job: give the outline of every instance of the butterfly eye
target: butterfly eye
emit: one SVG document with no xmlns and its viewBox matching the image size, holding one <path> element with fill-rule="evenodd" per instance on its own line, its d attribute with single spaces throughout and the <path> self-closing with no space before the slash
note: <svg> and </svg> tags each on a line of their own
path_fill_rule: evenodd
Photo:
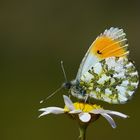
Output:
<svg viewBox="0 0 140 140">
<path fill-rule="evenodd" d="M 97 52 L 98 54 L 102 54 L 98 49 Z"/>
</svg>

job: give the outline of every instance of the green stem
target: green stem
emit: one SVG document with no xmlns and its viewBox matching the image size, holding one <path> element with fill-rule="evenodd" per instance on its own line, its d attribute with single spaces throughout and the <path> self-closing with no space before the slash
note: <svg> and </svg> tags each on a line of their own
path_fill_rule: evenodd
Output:
<svg viewBox="0 0 140 140">
<path fill-rule="evenodd" d="M 79 129 L 80 135 L 79 136 L 79 140 L 86 140 L 86 130 L 88 125 L 84 124 L 83 125 L 79 125 Z"/>
</svg>

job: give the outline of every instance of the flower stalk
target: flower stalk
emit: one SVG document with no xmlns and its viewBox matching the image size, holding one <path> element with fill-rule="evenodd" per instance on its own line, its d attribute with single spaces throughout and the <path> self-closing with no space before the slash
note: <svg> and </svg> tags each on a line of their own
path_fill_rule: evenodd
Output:
<svg viewBox="0 0 140 140">
<path fill-rule="evenodd" d="M 86 132 L 88 125 L 89 124 L 80 124 L 79 127 L 79 131 L 80 135 L 79 136 L 79 140 L 86 140 Z"/>
</svg>

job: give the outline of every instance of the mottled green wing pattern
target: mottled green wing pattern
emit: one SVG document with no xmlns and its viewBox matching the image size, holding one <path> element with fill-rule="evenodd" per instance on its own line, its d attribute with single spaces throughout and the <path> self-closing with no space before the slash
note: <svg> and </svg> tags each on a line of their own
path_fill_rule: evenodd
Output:
<svg viewBox="0 0 140 140">
<path fill-rule="evenodd" d="M 95 66 L 93 67 L 81 77 L 80 84 L 81 87 L 86 91 L 86 95 L 87 95 L 92 98 L 99 99 L 97 100 L 102 100 L 106 102 L 115 104 L 124 103 L 131 98 L 136 89 L 137 89 L 139 81 L 138 74 L 135 67 L 133 63 L 128 60 L 127 58 L 121 57 L 120 58 L 114 57 L 109 57 L 111 58 L 107 58 L 95 64 Z"/>
</svg>

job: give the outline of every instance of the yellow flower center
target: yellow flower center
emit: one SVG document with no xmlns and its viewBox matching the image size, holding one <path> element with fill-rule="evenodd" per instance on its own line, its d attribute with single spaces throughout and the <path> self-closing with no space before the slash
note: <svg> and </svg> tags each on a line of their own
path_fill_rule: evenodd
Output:
<svg viewBox="0 0 140 140">
<path fill-rule="evenodd" d="M 82 110 L 84 112 L 89 112 L 95 109 L 100 109 L 101 108 L 100 105 L 93 104 L 95 105 L 85 103 L 77 102 L 76 102 L 73 104 L 75 108 L 75 110 Z M 65 106 L 64 109 L 66 112 L 69 112 L 69 110 L 67 106 Z"/>
</svg>

